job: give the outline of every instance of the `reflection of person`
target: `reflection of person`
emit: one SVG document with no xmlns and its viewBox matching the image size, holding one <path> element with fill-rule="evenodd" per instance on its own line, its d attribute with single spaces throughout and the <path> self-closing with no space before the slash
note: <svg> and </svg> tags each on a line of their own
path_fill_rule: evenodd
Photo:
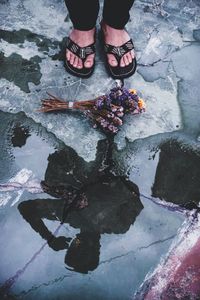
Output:
<svg viewBox="0 0 200 300">
<path fill-rule="evenodd" d="M 189 209 L 190 203 L 192 208 L 192 203 L 198 205 L 200 198 L 200 153 L 191 150 L 186 148 L 182 145 L 175 141 L 171 141 L 164 144 L 160 147 L 161 153 L 160 151 L 159 161 L 156 172 L 155 181 L 152 190 L 152 195 L 161 199 L 183 206 L 187 205 Z"/>
<path fill-rule="evenodd" d="M 95 30 L 96 22 L 99 10 L 99 0 L 87 0 L 83 1 L 79 0 L 65 0 L 68 9 L 69 15 L 74 27 L 68 39 L 66 54 L 66 66 L 68 71 L 74 75 L 82 77 L 89 77 L 92 73 L 94 69 L 95 59 Z M 122 1 L 110 0 L 104 0 L 103 19 L 101 25 L 104 41 L 104 48 L 107 59 L 107 66 L 112 77 L 117 78 L 122 78 L 130 76 L 135 72 L 136 64 L 133 49 L 133 44 L 127 32 L 124 28 L 129 19 L 129 11 L 133 4 L 134 0 L 126 0 Z"/>
<path fill-rule="evenodd" d="M 90 270 L 94 270 L 98 266 L 100 246 L 100 235 L 104 233 L 125 233 L 134 222 L 137 216 L 143 208 L 139 198 L 139 192 L 136 185 L 119 176 L 115 176 L 110 173 L 109 174 L 101 173 L 95 165 L 92 169 L 90 163 L 84 162 L 71 148 L 67 148 L 59 152 L 56 152 L 49 157 L 49 163 L 47 168 L 43 185 L 50 195 L 58 197 L 60 199 L 40 199 L 25 201 L 19 204 L 19 210 L 24 218 L 41 237 L 48 241 L 49 246 L 55 250 L 68 249 L 65 259 L 65 263 L 71 268 L 78 272 L 86 273 Z M 69 224 L 75 228 L 80 228 L 80 233 L 70 242 L 72 237 L 54 237 L 43 222 L 43 219 L 56 220 L 63 221 L 63 209 L 68 193 L 74 190 L 82 190 L 87 198 L 88 202 L 88 206 L 83 209 L 78 209 L 78 206 L 70 210 L 64 219 L 64 222 Z"/>
</svg>

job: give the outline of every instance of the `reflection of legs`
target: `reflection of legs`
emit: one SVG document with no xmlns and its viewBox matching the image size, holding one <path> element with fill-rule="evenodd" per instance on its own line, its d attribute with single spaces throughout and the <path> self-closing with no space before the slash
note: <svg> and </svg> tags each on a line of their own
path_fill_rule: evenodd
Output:
<svg viewBox="0 0 200 300">
<path fill-rule="evenodd" d="M 94 35 L 96 22 L 99 10 L 99 4 L 98 0 L 65 0 L 66 5 L 68 9 L 69 15 L 72 22 L 74 28 L 69 37 L 77 44 L 81 47 L 85 47 L 93 43 L 94 43 Z M 79 69 L 83 68 L 82 60 L 70 51 L 68 49 L 66 52 L 66 57 L 70 64 Z M 85 68 L 90 68 L 93 64 L 94 58 L 94 54 L 89 55 L 84 64 Z"/>
<path fill-rule="evenodd" d="M 123 0 L 125 1 L 119 0 L 120 1 L 112 0 L 105 0 L 104 4 L 103 15 L 103 29 L 105 37 L 105 42 L 114 46 L 120 46 L 129 40 L 130 38 L 128 34 L 124 29 L 124 28 L 128 21 L 130 16 L 129 11 L 133 4 L 134 0 Z M 120 66 L 124 66 L 129 65 L 134 57 L 134 53 L 130 51 L 122 57 L 120 62 Z M 111 66 L 117 66 L 117 61 L 114 55 L 108 53 L 108 61 Z"/>
</svg>

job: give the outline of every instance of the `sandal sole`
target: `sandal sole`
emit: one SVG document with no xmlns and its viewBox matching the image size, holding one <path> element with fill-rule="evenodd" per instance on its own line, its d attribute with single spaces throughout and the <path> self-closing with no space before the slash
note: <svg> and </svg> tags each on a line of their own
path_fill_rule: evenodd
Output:
<svg viewBox="0 0 200 300">
<path fill-rule="evenodd" d="M 95 62 L 92 67 L 93 68 L 88 68 L 88 72 L 86 73 L 79 72 L 83 69 L 75 69 L 71 68 L 70 63 L 69 65 L 65 59 L 64 65 L 67 72 L 74 76 L 85 79 L 91 77 L 92 73 L 93 74 L 95 66 Z M 85 68 L 84 69 L 85 71 Z M 76 71 L 77 70 L 79 71 Z"/>
</svg>

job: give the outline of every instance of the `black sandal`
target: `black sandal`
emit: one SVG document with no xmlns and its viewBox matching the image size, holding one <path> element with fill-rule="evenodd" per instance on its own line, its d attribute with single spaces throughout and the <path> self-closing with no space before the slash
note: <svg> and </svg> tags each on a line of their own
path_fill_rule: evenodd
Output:
<svg viewBox="0 0 200 300">
<path fill-rule="evenodd" d="M 135 73 L 137 64 L 135 56 L 131 63 L 127 66 L 121 67 L 120 65 L 120 61 L 123 56 L 130 51 L 134 49 L 134 46 L 131 38 L 129 41 L 118 47 L 109 44 L 105 44 L 104 46 L 104 50 L 106 55 L 106 64 L 108 71 L 113 78 L 116 79 L 126 78 L 129 77 Z M 115 67 L 111 66 L 108 62 L 108 59 L 107 54 L 113 54 L 115 57 L 118 63 L 119 64 Z"/>
<path fill-rule="evenodd" d="M 66 49 L 67 49 L 73 53 L 82 60 L 83 66 L 83 68 L 80 69 L 76 68 L 68 62 L 66 58 L 65 59 L 65 67 L 67 71 L 73 75 L 83 78 L 87 78 L 91 76 L 94 70 L 95 62 L 93 63 L 92 67 L 88 68 L 84 67 L 84 62 L 85 62 L 88 56 L 95 53 L 95 43 L 92 44 L 85 47 L 81 47 L 74 42 L 68 37 L 67 40 Z"/>
</svg>

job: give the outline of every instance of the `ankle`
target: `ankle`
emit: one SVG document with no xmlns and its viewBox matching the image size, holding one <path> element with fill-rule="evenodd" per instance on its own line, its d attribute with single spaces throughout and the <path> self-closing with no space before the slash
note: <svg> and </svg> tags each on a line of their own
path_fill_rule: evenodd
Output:
<svg viewBox="0 0 200 300">
<path fill-rule="evenodd" d="M 71 39 L 81 47 L 85 47 L 89 45 L 90 44 L 94 43 L 95 37 L 95 28 L 87 31 L 83 31 L 75 29 L 72 30 L 69 36 L 70 36 Z"/>
<path fill-rule="evenodd" d="M 95 30 L 95 28 L 88 30 L 86 30 L 82 31 L 84 30 L 79 30 L 74 28 L 71 33 L 71 35 L 82 36 L 94 36 Z"/>
<path fill-rule="evenodd" d="M 118 29 L 114 28 L 107 24 L 106 24 L 104 20 L 102 20 L 101 23 L 101 27 L 104 32 L 104 34 L 114 34 L 112 33 L 117 34 L 121 33 L 125 30 L 123 29 Z"/>
</svg>

